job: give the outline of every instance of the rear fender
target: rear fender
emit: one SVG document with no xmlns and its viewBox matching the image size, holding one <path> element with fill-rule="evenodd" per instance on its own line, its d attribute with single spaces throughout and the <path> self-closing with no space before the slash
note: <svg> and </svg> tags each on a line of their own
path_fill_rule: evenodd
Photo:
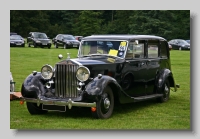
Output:
<svg viewBox="0 0 200 139">
<path fill-rule="evenodd" d="M 172 72 L 168 69 L 164 69 L 160 71 L 158 75 L 156 80 L 156 84 L 155 84 L 158 90 L 161 90 L 164 85 L 165 81 L 168 80 L 170 84 L 170 87 L 174 87 L 174 90 L 177 91 L 177 88 L 175 84 L 175 80 L 174 80 Z"/>
</svg>

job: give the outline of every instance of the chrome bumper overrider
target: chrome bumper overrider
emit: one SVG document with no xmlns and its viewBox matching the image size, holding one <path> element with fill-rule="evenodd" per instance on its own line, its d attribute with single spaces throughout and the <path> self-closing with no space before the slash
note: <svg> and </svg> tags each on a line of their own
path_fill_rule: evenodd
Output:
<svg viewBox="0 0 200 139">
<path fill-rule="evenodd" d="M 96 107 L 96 102 L 91 103 L 79 102 L 75 102 L 70 99 L 68 101 L 52 100 L 46 100 L 39 98 L 41 99 L 37 98 L 39 99 L 27 98 L 22 97 L 22 98 L 19 99 L 22 101 L 30 102 L 35 103 L 37 103 L 38 107 L 40 104 L 51 105 L 66 106 L 68 106 L 69 109 L 73 108 L 71 107 L 73 106 L 88 107 Z"/>
</svg>

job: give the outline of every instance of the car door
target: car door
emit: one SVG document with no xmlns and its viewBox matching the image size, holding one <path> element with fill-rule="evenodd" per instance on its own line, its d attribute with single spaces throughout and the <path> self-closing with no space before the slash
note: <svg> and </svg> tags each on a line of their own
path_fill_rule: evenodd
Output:
<svg viewBox="0 0 200 139">
<path fill-rule="evenodd" d="M 146 94 L 152 94 L 154 91 L 154 87 L 155 83 L 156 75 L 159 70 L 160 66 L 160 60 L 158 56 L 159 56 L 159 49 L 160 41 L 158 40 L 148 40 L 147 47 L 147 61 L 146 66 L 147 64 L 147 69 L 146 74 L 147 72 L 146 79 Z"/>
<path fill-rule="evenodd" d="M 177 40 L 173 40 L 173 41 L 172 45 L 173 49 L 177 49 L 178 50 L 179 49 L 179 45 Z"/>
<path fill-rule="evenodd" d="M 57 46 L 62 46 L 63 44 L 62 40 L 63 38 L 62 34 L 61 36 L 60 34 L 57 38 Z"/>
<path fill-rule="evenodd" d="M 146 72 L 147 68 L 145 54 L 145 40 L 139 40 L 137 45 L 134 41 L 132 41 L 130 42 L 126 52 L 125 60 L 126 60 L 125 65 L 123 71 L 124 76 L 122 82 L 122 87 L 126 93 L 133 97 L 145 95 L 145 88 Z"/>
</svg>

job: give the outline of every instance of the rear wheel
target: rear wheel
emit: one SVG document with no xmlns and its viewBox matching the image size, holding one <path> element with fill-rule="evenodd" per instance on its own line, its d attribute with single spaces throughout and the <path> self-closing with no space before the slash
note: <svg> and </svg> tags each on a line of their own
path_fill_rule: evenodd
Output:
<svg viewBox="0 0 200 139">
<path fill-rule="evenodd" d="M 114 107 L 114 98 L 113 93 L 110 87 L 108 86 L 107 86 L 104 91 L 102 95 L 101 94 L 101 99 L 96 102 L 96 111 L 92 111 L 92 115 L 94 118 L 101 119 L 106 119 L 108 118 L 112 115 Z"/>
<path fill-rule="evenodd" d="M 26 102 L 27 108 L 30 114 L 34 115 L 39 114 L 44 114 L 48 112 L 49 111 L 43 110 L 42 111 L 42 107 L 40 104 L 39 108 L 36 103 Z"/>
<path fill-rule="evenodd" d="M 162 103 L 168 101 L 169 100 L 170 92 L 170 85 L 168 80 L 166 78 L 166 80 L 163 87 L 162 92 L 158 92 L 163 94 L 163 96 L 159 98 L 158 97 L 158 101 Z"/>
</svg>

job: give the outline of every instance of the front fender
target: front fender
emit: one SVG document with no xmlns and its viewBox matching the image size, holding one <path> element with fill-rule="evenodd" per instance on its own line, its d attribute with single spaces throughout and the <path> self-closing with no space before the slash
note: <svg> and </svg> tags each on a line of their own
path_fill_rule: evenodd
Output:
<svg viewBox="0 0 200 139">
<path fill-rule="evenodd" d="M 37 98 L 39 94 L 40 95 L 44 95 L 45 91 L 46 91 L 44 87 L 44 80 L 41 76 L 41 74 L 42 73 L 38 72 L 35 74 L 31 74 L 28 76 L 27 76 L 22 85 L 21 89 L 21 93 L 23 97 L 32 98 Z"/>
<path fill-rule="evenodd" d="M 119 92 L 121 89 L 121 87 L 120 86 L 115 79 L 111 77 L 106 75 L 102 75 L 101 77 L 97 77 L 95 78 L 90 82 L 86 85 L 85 90 L 88 94 L 88 95 L 97 96 L 101 95 L 102 94 L 104 89 L 106 86 L 111 84 L 115 86 Z"/>
</svg>

